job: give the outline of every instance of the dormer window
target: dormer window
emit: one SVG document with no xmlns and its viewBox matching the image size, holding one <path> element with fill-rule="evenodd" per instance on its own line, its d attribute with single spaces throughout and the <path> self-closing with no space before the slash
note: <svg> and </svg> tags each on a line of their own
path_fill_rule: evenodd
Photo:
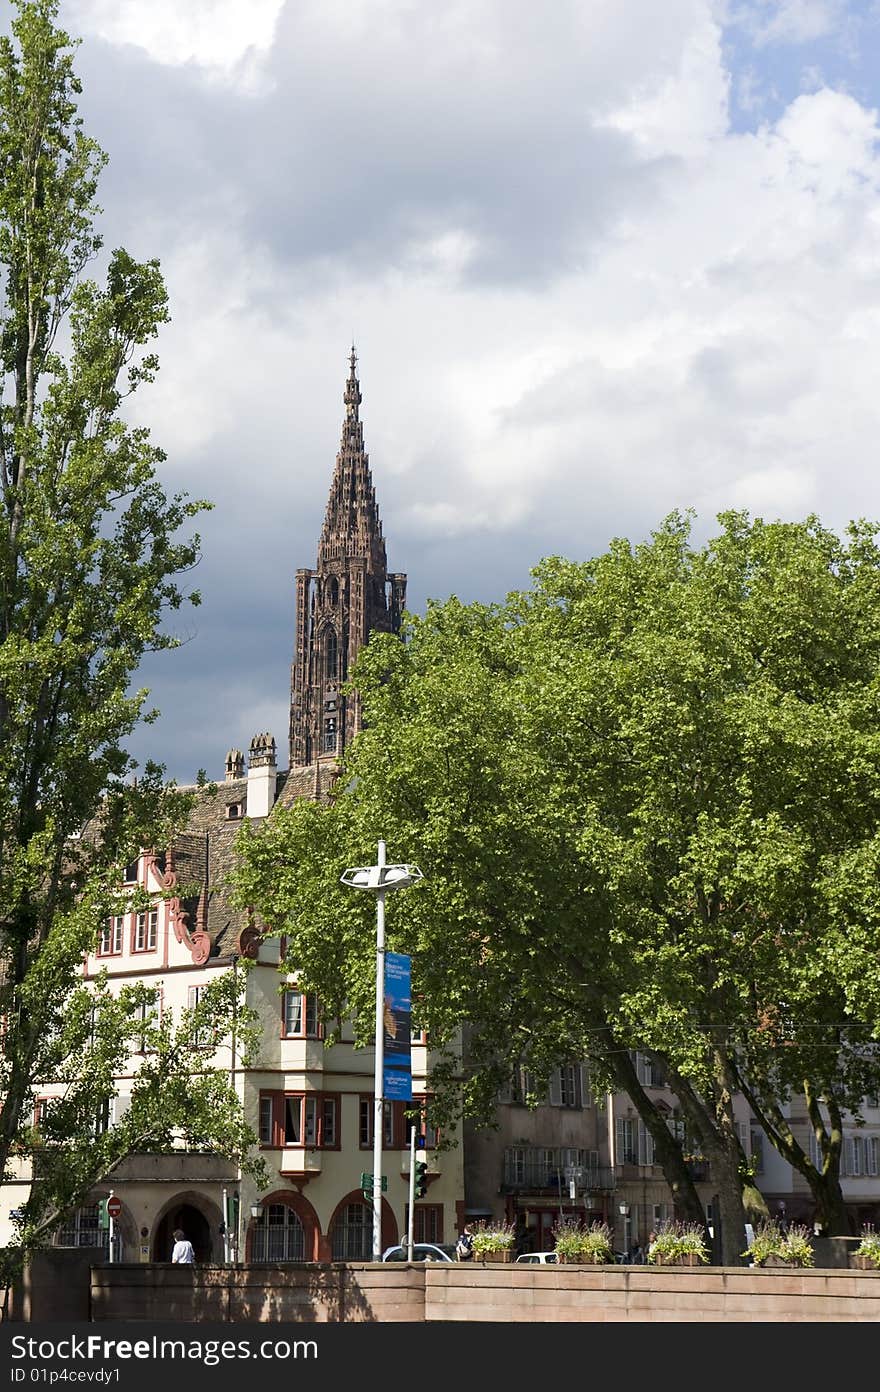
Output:
<svg viewBox="0 0 880 1392">
<path fill-rule="evenodd" d="M 227 819 L 231 820 L 240 819 L 242 815 L 242 804 L 238 802 L 228 804 L 226 809 Z"/>
<path fill-rule="evenodd" d="M 124 883 L 133 883 L 137 882 L 138 876 L 139 859 L 136 859 L 126 865 L 124 873 Z"/>
</svg>

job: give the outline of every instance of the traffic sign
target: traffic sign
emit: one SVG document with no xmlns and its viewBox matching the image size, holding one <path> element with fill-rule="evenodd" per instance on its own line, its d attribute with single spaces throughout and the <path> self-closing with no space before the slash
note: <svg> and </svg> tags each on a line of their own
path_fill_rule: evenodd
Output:
<svg viewBox="0 0 880 1392">
<path fill-rule="evenodd" d="M 374 1186 L 374 1176 L 372 1173 L 362 1172 L 360 1178 L 361 1181 L 360 1186 L 362 1190 L 367 1190 L 372 1191 Z M 380 1188 L 381 1192 L 387 1192 L 387 1176 L 382 1174 Z"/>
<path fill-rule="evenodd" d="M 117 1218 L 121 1215 L 122 1209 L 122 1202 L 118 1196 L 111 1196 L 107 1202 L 107 1211 L 110 1217 Z"/>
</svg>

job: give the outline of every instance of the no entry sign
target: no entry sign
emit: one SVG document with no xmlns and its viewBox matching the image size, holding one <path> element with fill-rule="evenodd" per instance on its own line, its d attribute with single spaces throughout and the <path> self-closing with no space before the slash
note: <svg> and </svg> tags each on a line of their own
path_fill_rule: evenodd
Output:
<svg viewBox="0 0 880 1392">
<path fill-rule="evenodd" d="M 109 1215 L 115 1219 L 120 1216 L 122 1209 L 122 1203 L 119 1197 L 115 1196 L 111 1196 L 107 1202 L 107 1211 Z"/>
</svg>

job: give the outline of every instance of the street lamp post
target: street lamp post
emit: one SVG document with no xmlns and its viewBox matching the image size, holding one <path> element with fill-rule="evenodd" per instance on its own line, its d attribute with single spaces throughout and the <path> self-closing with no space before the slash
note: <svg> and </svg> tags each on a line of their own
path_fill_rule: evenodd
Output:
<svg viewBox="0 0 880 1392">
<path fill-rule="evenodd" d="M 629 1238 L 630 1208 L 629 1204 L 623 1202 L 619 1204 L 619 1211 L 624 1221 L 624 1257 L 628 1262 L 629 1254 Z"/>
<path fill-rule="evenodd" d="M 378 840 L 377 864 L 370 867 L 355 867 L 344 870 L 340 881 L 349 887 L 376 892 L 375 1039 L 373 1183 L 373 1261 L 380 1261 L 382 1253 L 381 1230 L 381 1195 L 383 1126 L 384 1116 L 384 1021 L 385 895 L 391 890 L 407 887 L 423 878 L 421 871 L 414 865 L 386 865 L 386 841 Z"/>
</svg>

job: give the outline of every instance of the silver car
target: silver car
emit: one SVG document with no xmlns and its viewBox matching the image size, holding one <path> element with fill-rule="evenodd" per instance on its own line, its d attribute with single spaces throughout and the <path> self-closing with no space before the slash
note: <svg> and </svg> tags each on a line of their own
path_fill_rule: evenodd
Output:
<svg viewBox="0 0 880 1392">
<path fill-rule="evenodd" d="M 455 1262 L 455 1246 L 446 1244 L 417 1243 L 413 1244 L 413 1262 Z M 407 1262 L 407 1245 L 396 1245 L 386 1249 L 382 1256 L 382 1262 Z"/>
</svg>

